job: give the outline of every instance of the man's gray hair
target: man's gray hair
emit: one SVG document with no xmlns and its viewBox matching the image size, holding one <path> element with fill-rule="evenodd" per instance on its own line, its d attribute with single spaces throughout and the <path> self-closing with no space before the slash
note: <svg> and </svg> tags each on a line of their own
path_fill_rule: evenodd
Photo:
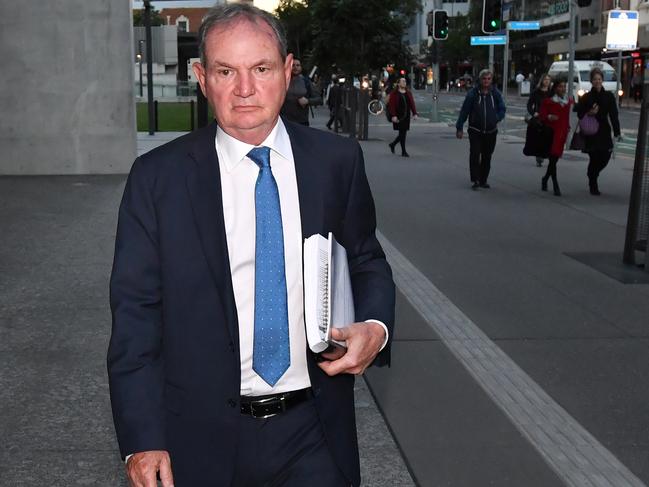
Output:
<svg viewBox="0 0 649 487">
<path fill-rule="evenodd" d="M 485 76 L 487 75 L 491 75 L 493 79 L 493 72 L 489 69 L 487 68 L 480 70 L 478 78 L 481 79 Z"/>
<path fill-rule="evenodd" d="M 284 31 L 278 20 L 270 13 L 248 4 L 240 3 L 232 3 L 212 7 L 203 18 L 198 34 L 200 62 L 205 66 L 207 62 L 205 47 L 206 38 L 211 30 L 216 27 L 225 25 L 231 22 L 243 19 L 254 23 L 263 22 L 267 24 L 272 30 L 276 39 L 279 52 L 283 62 L 287 56 L 287 43 Z"/>
</svg>

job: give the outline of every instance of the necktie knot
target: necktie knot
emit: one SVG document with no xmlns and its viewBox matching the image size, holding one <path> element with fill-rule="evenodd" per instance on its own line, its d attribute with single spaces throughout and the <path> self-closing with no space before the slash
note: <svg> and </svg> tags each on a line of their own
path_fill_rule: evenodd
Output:
<svg viewBox="0 0 649 487">
<path fill-rule="evenodd" d="M 270 167 L 270 148 L 265 146 L 253 148 L 247 155 L 250 159 L 258 165 L 261 169 Z"/>
</svg>

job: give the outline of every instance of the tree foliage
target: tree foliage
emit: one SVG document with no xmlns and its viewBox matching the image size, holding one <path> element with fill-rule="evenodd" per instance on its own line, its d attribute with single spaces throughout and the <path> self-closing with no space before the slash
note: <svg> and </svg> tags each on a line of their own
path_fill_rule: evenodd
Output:
<svg viewBox="0 0 649 487">
<path fill-rule="evenodd" d="M 133 26 L 145 26 L 144 21 L 144 9 L 137 9 L 133 11 Z M 151 25 L 156 26 L 165 25 L 165 21 L 158 11 L 157 11 L 152 8 L 151 11 Z"/>
<path fill-rule="evenodd" d="M 481 2 L 472 1 L 470 5 L 468 15 L 458 15 L 452 19 L 452 23 L 449 28 L 449 35 L 447 40 L 440 43 L 441 47 L 439 55 L 440 61 L 448 63 L 452 75 L 459 74 L 455 71 L 458 65 L 466 63 L 472 64 L 477 68 L 486 65 L 488 58 L 488 47 L 480 46 L 470 46 L 470 36 L 484 35 L 481 31 L 482 16 Z"/>
<path fill-rule="evenodd" d="M 310 15 L 306 4 L 298 0 L 281 0 L 275 12 L 285 30 L 287 38 L 289 51 L 293 53 L 297 58 L 302 59 L 305 55 L 309 55 L 312 48 L 312 41 Z"/>
<path fill-rule="evenodd" d="M 413 57 L 403 41 L 403 36 L 417 11 L 421 8 L 419 0 L 366 0 L 362 2 L 357 0 L 305 0 L 303 6 L 296 0 L 282 0 L 276 12 L 287 31 L 290 45 L 296 50 L 298 38 L 302 57 L 328 71 L 334 67 L 349 74 L 362 73 L 377 69 L 389 63 L 407 67 Z"/>
</svg>

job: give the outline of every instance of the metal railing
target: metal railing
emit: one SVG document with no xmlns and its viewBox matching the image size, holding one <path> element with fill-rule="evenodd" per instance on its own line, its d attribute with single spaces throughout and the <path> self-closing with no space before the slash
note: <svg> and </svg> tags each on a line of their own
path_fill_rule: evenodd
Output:
<svg viewBox="0 0 649 487">
<path fill-rule="evenodd" d="M 369 114 L 368 107 L 370 100 L 370 91 L 367 89 L 360 89 L 353 86 L 347 86 L 340 88 L 340 95 L 338 98 L 338 103 L 331 109 L 334 114 L 334 132 L 340 132 L 347 133 L 352 137 L 362 140 L 368 140 L 368 130 Z"/>
</svg>

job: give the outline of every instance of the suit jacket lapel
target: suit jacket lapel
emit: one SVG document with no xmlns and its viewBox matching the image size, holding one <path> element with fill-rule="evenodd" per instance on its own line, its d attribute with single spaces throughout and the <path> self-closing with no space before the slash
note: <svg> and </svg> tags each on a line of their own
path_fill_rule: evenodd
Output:
<svg viewBox="0 0 649 487">
<path fill-rule="evenodd" d="M 221 184 L 218 159 L 216 154 L 215 145 L 216 123 L 214 122 L 209 126 L 198 133 L 196 141 L 190 153 L 190 157 L 194 160 L 194 168 L 189 172 L 186 182 L 191 201 L 192 208 L 203 250 L 223 304 L 232 340 L 238 346 L 238 323 L 230 270 L 221 194 Z"/>
<path fill-rule="evenodd" d="M 323 219 L 323 199 L 320 195 L 321 189 L 318 183 L 321 179 L 318 174 L 319 166 L 314 162 L 313 147 L 309 140 L 305 139 L 302 133 L 297 135 L 292 123 L 284 121 L 291 143 L 296 173 L 301 220 L 302 234 L 303 238 L 307 238 L 316 233 L 320 233 Z"/>
</svg>

